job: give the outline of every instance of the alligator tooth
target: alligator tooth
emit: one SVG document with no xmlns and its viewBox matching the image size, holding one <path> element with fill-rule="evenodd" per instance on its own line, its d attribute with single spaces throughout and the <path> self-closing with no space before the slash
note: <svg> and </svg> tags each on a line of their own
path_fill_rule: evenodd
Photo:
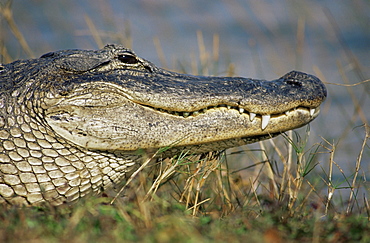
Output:
<svg viewBox="0 0 370 243">
<path fill-rule="evenodd" d="M 287 115 L 289 115 L 289 111 L 285 111 L 285 115 L 289 116 Z"/>
<path fill-rule="evenodd" d="M 240 115 L 241 114 L 245 111 L 244 110 L 243 108 L 239 108 Z"/>
<path fill-rule="evenodd" d="M 270 115 L 262 115 L 262 130 L 264 130 L 267 126 L 269 122 L 270 118 Z"/>
<path fill-rule="evenodd" d="M 196 115 L 200 114 L 199 113 L 198 111 L 195 111 L 191 114 Z"/>
<path fill-rule="evenodd" d="M 231 106 L 229 105 L 227 105 L 227 109 L 231 109 Z"/>
<path fill-rule="evenodd" d="M 250 121 L 253 121 L 256 115 L 257 114 L 251 112 L 249 113 L 250 119 Z"/>
<path fill-rule="evenodd" d="M 314 107 L 313 109 L 312 107 L 310 110 L 310 116 L 314 116 L 313 115 L 315 111 Z"/>
</svg>

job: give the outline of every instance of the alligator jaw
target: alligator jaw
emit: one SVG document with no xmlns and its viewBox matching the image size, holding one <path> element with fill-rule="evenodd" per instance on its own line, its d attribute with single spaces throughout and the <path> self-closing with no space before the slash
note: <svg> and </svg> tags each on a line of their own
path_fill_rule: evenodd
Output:
<svg viewBox="0 0 370 243">
<path fill-rule="evenodd" d="M 261 121 L 260 122 L 261 126 L 261 130 L 264 131 L 270 122 L 271 118 L 275 119 L 278 117 L 283 116 L 288 117 L 292 113 L 301 112 L 299 113 L 305 112 L 303 113 L 309 112 L 309 116 L 305 113 L 307 123 L 316 118 L 319 113 L 319 107 L 315 108 L 299 107 L 291 109 L 279 114 L 269 115 L 261 115 L 251 112 L 249 112 L 242 108 L 234 107 L 223 105 L 217 105 L 219 106 L 214 106 L 197 111 L 189 112 L 167 111 L 163 109 L 159 108 L 151 108 L 154 110 L 159 112 L 177 117 L 181 117 L 185 119 L 190 119 L 202 115 L 206 115 L 211 110 L 218 110 L 216 109 L 223 110 L 229 112 L 230 110 L 239 111 L 240 116 L 248 116 L 251 123 L 258 117 Z"/>
<path fill-rule="evenodd" d="M 111 107 L 100 109 L 91 109 L 74 107 L 66 113 L 67 107 L 63 107 L 64 113 L 58 111 L 47 116 L 48 123 L 58 134 L 80 146 L 96 150 L 113 150 L 130 151 L 139 149 L 158 148 L 170 145 L 182 146 L 195 145 L 206 143 L 216 143 L 225 140 L 244 138 L 250 138 L 279 133 L 300 127 L 312 121 L 319 113 L 318 107 L 312 116 L 309 109 L 301 107 L 291 110 L 286 113 L 271 115 L 267 125 L 266 116 L 257 115 L 251 122 L 248 113 L 241 113 L 237 110 L 221 107 L 210 109 L 200 115 L 184 117 L 172 115 L 129 102 L 122 107 Z M 127 115 L 135 110 L 137 117 L 128 117 Z M 226 149 L 215 145 L 215 150 Z M 122 121 L 125 116 L 127 117 L 123 125 Z M 105 117 L 102 120 L 96 117 Z M 150 131 L 146 128 L 150 126 Z"/>
<path fill-rule="evenodd" d="M 147 149 L 158 148 L 176 144 L 176 146 L 188 146 L 213 143 L 215 150 L 233 147 L 228 144 L 223 147 L 216 144 L 226 140 L 261 137 L 271 134 L 276 134 L 300 127 L 310 122 L 318 115 L 320 103 L 325 99 L 326 93 L 325 88 L 317 78 L 300 72 L 292 72 L 279 79 L 272 81 L 255 80 L 240 78 L 225 78 L 197 77 L 176 74 L 172 81 L 165 72 L 158 72 L 159 80 L 155 85 L 161 85 L 161 89 L 147 89 L 154 85 L 146 80 L 138 79 L 141 83 L 135 88 L 131 87 L 132 82 L 110 83 L 97 82 L 84 84 L 79 88 L 74 90 L 73 95 L 64 95 L 48 103 L 53 104 L 46 111 L 46 120 L 56 133 L 68 140 L 84 148 L 96 150 L 109 150 L 132 151 L 139 149 Z M 293 85 L 289 84 L 290 76 L 297 77 Z"/>
<path fill-rule="evenodd" d="M 225 105 L 217 105 L 219 106 L 214 106 L 195 111 L 190 112 L 170 111 L 159 108 L 151 108 L 162 113 L 171 115 L 179 117 L 188 118 L 194 117 L 205 114 L 206 113 L 210 110 L 213 109 L 222 109 L 226 107 L 227 109 L 225 110 L 235 110 L 239 111 L 240 115 L 245 115 L 249 116 L 250 123 L 251 122 L 253 122 L 257 115 L 256 113 L 246 111 L 244 108 L 233 107 Z M 282 116 L 287 116 L 292 112 L 296 112 L 297 109 L 303 110 L 307 111 L 308 109 L 311 118 L 315 118 L 318 115 L 319 111 L 319 107 L 315 108 L 301 107 L 297 107 L 279 114 L 274 114 L 273 117 Z M 261 129 L 264 130 L 268 125 L 271 118 L 271 115 L 258 115 L 258 116 L 261 120 Z"/>
</svg>

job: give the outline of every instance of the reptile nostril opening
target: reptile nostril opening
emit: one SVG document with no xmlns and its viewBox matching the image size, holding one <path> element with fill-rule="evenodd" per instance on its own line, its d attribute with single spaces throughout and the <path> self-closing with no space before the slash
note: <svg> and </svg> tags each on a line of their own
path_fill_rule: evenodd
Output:
<svg viewBox="0 0 370 243">
<path fill-rule="evenodd" d="M 48 58 L 55 57 L 57 54 L 54 52 L 50 52 L 45 54 L 44 53 L 41 57 L 40 55 L 40 58 Z"/>
<path fill-rule="evenodd" d="M 298 86 L 301 87 L 302 86 L 302 82 L 295 79 L 288 79 L 287 78 L 286 83 L 294 86 Z"/>
</svg>

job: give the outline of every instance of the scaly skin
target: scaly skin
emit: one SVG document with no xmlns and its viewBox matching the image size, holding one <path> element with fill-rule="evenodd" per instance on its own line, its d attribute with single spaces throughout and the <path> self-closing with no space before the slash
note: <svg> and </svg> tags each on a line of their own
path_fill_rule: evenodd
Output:
<svg viewBox="0 0 370 243">
<path fill-rule="evenodd" d="M 166 146 L 173 146 L 163 156 L 171 156 L 183 150 L 190 150 L 194 153 L 221 150 L 270 138 L 282 132 L 300 127 L 312 121 L 319 114 L 319 106 L 326 97 L 326 88 L 318 78 L 304 73 L 293 71 L 276 80 L 268 81 L 242 78 L 190 76 L 166 71 L 137 56 L 131 51 L 119 45 L 109 45 L 98 51 L 70 50 L 48 53 L 37 59 L 16 61 L 0 67 L 0 203 L 35 205 L 42 203 L 57 205 L 72 202 L 88 194 L 102 191 L 123 180 L 132 166 L 142 163 L 142 156 L 137 151 L 153 150 Z"/>
</svg>

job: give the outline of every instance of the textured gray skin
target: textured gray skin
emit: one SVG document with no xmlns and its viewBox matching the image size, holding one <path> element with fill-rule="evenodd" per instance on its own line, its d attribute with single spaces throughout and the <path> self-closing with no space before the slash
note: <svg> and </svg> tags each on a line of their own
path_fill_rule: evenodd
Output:
<svg viewBox="0 0 370 243">
<path fill-rule="evenodd" d="M 166 71 L 137 56 L 131 51 L 119 45 L 109 45 L 98 51 L 70 50 L 48 53 L 37 59 L 16 61 L 0 67 L 0 203 L 35 205 L 46 202 L 55 205 L 71 202 L 93 192 L 98 193 L 123 180 L 132 166 L 142 163 L 142 151 L 152 151 L 165 146 L 174 146 L 162 156 L 171 156 L 183 150 L 190 150 L 195 153 L 221 150 L 270 138 L 288 130 L 303 126 L 313 120 L 319 113 L 319 106 L 326 98 L 326 88 L 318 78 L 304 73 L 293 71 L 274 81 L 257 80 L 241 78 L 192 76 Z"/>
</svg>

